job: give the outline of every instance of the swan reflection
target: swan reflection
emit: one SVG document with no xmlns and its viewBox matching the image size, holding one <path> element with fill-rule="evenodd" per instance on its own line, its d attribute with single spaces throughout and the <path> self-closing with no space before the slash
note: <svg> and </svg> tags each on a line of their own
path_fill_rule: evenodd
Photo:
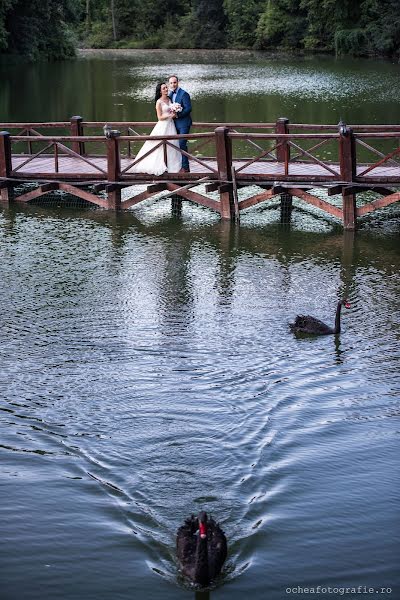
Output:
<svg viewBox="0 0 400 600">
<path fill-rule="evenodd" d="M 196 591 L 195 594 L 195 600 L 210 600 L 210 592 L 208 591 Z"/>
</svg>

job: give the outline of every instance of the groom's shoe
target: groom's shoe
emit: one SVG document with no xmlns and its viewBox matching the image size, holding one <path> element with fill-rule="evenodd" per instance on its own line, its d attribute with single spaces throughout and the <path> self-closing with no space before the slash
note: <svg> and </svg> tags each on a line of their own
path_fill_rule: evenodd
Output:
<svg viewBox="0 0 400 600">
<path fill-rule="evenodd" d="M 185 173 L 190 172 L 190 168 L 186 168 L 182 167 L 179 172 L 180 173 Z"/>
</svg>

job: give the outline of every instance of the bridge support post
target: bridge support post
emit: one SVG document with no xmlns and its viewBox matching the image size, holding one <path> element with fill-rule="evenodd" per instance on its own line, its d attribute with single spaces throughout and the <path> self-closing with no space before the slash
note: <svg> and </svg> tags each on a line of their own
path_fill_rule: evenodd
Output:
<svg viewBox="0 0 400 600">
<path fill-rule="evenodd" d="M 290 147 L 286 138 L 280 138 L 277 134 L 277 140 L 276 157 L 278 163 L 284 163 L 284 174 L 288 176 L 290 156 Z M 285 192 L 280 195 L 281 201 L 281 212 L 280 219 L 282 224 L 290 223 L 292 210 L 292 195 L 287 192 Z M 289 134 L 289 119 L 283 117 L 276 120 L 275 131 L 278 134 Z"/>
<path fill-rule="evenodd" d="M 344 127 L 342 132 L 340 132 L 339 145 L 340 171 L 341 179 L 350 185 L 356 177 L 356 159 L 355 140 L 352 128 Z M 342 191 L 343 207 L 343 225 L 345 230 L 356 230 L 356 193 L 347 193 L 344 188 Z"/>
<path fill-rule="evenodd" d="M 71 136 L 83 136 L 83 127 L 82 122 L 83 120 L 81 116 L 73 116 L 70 120 L 71 125 L 70 128 Z M 80 155 L 85 155 L 85 147 L 84 142 L 80 142 L 72 142 L 72 150 Z"/>
<path fill-rule="evenodd" d="M 293 208 L 292 203 L 292 198 L 293 200 L 292 194 L 285 192 L 280 194 L 281 204 L 281 208 L 280 219 L 282 224 L 286 224 L 290 223 L 291 219 L 292 209 Z"/>
<path fill-rule="evenodd" d="M 176 217 L 180 217 L 182 213 L 182 197 L 176 194 L 172 196 L 171 197 L 171 211 L 172 215 Z"/>
<path fill-rule="evenodd" d="M 4 178 L 8 178 L 11 176 L 12 168 L 12 164 L 11 145 L 10 136 L 9 132 L 5 131 L 0 131 L 0 177 Z M 7 203 L 13 199 L 13 188 L 5 182 L 3 183 L 7 184 L 3 187 L 3 184 L 0 189 L 0 198 L 2 202 Z"/>
<path fill-rule="evenodd" d="M 121 207 L 121 188 L 117 185 L 115 185 L 118 181 L 120 177 L 120 158 L 118 137 L 112 137 L 106 139 L 107 149 L 107 171 L 108 183 L 107 187 L 108 203 L 108 208 L 118 211 Z"/>
<path fill-rule="evenodd" d="M 234 198 L 232 180 L 232 140 L 228 137 L 229 127 L 218 127 L 215 129 L 216 151 L 217 164 L 220 189 L 220 214 L 222 219 L 231 220 L 235 220 Z"/>
</svg>

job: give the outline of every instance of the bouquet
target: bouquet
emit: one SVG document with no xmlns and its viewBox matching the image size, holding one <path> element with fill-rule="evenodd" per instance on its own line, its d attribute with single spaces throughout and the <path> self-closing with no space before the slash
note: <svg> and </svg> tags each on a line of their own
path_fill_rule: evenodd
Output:
<svg viewBox="0 0 400 600">
<path fill-rule="evenodd" d="M 182 107 L 179 103 L 173 102 L 171 103 L 170 104 L 170 112 L 177 113 L 181 112 L 182 111 Z"/>
</svg>

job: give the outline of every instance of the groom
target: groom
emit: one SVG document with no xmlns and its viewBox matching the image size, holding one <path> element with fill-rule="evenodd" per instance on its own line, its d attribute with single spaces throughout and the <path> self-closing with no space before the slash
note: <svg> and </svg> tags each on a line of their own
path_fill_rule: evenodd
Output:
<svg viewBox="0 0 400 600">
<path fill-rule="evenodd" d="M 176 129 L 178 134 L 188 134 L 192 123 L 191 114 L 192 107 L 191 106 L 191 100 L 189 95 L 186 91 L 179 87 L 179 81 L 177 75 L 172 75 L 168 78 L 169 88 L 169 96 L 172 102 L 179 103 L 182 107 L 182 111 L 176 114 L 175 121 Z M 182 154 L 182 167 L 181 172 L 190 172 L 188 157 Z M 179 139 L 179 147 L 186 152 L 188 152 L 187 143 L 187 139 Z"/>
</svg>

